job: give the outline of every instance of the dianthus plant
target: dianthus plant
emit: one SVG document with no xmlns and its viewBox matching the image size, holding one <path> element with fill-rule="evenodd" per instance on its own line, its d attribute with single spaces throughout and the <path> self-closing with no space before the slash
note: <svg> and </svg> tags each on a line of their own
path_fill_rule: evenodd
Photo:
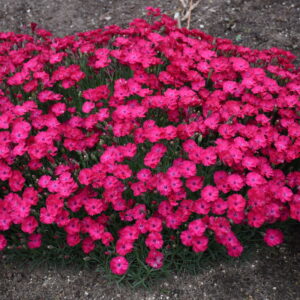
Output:
<svg viewBox="0 0 300 300">
<path fill-rule="evenodd" d="M 208 250 L 212 239 L 224 246 L 230 256 L 238 257 L 244 248 L 233 230 L 233 226 L 268 227 L 290 219 L 300 220 L 300 174 L 299 170 L 300 144 L 300 71 L 292 64 L 295 57 L 289 52 L 275 48 L 267 50 L 257 50 L 235 45 L 229 40 L 213 37 L 198 30 L 178 29 L 174 20 L 160 13 L 159 9 L 148 8 L 149 20 L 135 19 L 126 30 L 114 25 L 62 38 L 54 37 L 51 33 L 32 24 L 32 34 L 0 33 L 0 232 L 0 250 L 10 245 L 14 231 L 27 240 L 26 247 L 39 249 L 47 232 L 47 226 L 53 226 L 65 233 L 65 242 L 71 247 L 78 246 L 87 254 L 98 249 L 113 256 L 110 265 L 113 273 L 121 275 L 127 272 L 130 265 L 126 256 L 134 253 L 137 244 L 142 241 L 147 251 L 145 263 L 157 269 L 164 265 L 164 252 L 172 239 L 198 253 Z M 283 241 L 282 232 L 277 228 L 268 228 L 263 238 L 269 246 L 276 246 Z"/>
</svg>

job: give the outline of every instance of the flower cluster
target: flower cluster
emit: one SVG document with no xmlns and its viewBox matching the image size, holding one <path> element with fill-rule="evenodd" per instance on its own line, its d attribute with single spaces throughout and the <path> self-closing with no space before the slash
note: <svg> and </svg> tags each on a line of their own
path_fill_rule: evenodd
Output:
<svg viewBox="0 0 300 300">
<path fill-rule="evenodd" d="M 295 57 L 289 52 L 275 48 L 267 50 L 257 50 L 235 45 L 229 40 L 212 37 L 198 30 L 178 29 L 173 19 L 161 14 L 158 9 L 148 8 L 151 22 L 136 18 L 126 30 L 115 25 L 62 38 L 53 37 L 50 32 L 32 26 L 33 34 L 0 33 L 0 232 L 0 250 L 9 244 L 12 226 L 26 236 L 29 249 L 42 246 L 45 225 L 55 226 L 66 234 L 66 244 L 73 247 L 79 244 L 86 255 L 97 248 L 114 255 L 110 264 L 112 272 L 119 275 L 126 273 L 129 266 L 126 255 L 135 251 L 135 245 L 142 240 L 148 250 L 146 263 L 153 268 L 161 268 L 164 263 L 164 249 L 170 246 L 169 241 L 189 247 L 196 253 L 206 251 L 212 238 L 227 249 L 229 255 L 236 257 L 242 253 L 243 246 L 234 233 L 233 227 L 239 224 L 257 228 L 292 218 L 300 222 L 300 172 L 297 168 L 300 156 L 300 71 L 292 64 Z M 264 239 L 268 245 L 274 246 L 283 242 L 283 234 L 277 229 L 267 229 Z"/>
</svg>

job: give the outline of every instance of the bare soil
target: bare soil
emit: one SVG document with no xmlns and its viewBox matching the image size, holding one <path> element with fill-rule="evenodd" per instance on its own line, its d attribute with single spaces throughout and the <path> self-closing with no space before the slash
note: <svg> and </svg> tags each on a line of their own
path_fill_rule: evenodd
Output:
<svg viewBox="0 0 300 300">
<path fill-rule="evenodd" d="M 34 268 L 32 272 L 28 265 L 20 268 L 15 264 L 5 262 L 5 260 L 0 262 L 0 299 L 7 300 L 72 300 L 76 299 L 81 300 L 117 299 L 124 300 L 180 300 L 190 299 L 195 300 L 202 299 L 225 300 L 300 300 L 300 244 L 292 245 L 286 244 L 276 249 L 266 249 L 254 251 L 247 259 L 241 258 L 224 263 L 214 264 L 202 270 L 196 275 L 178 274 L 166 279 L 159 280 L 155 286 L 147 290 L 141 289 L 135 289 L 125 286 L 119 286 L 105 279 L 103 275 L 94 271 L 80 270 L 75 268 L 47 267 Z"/>
<path fill-rule="evenodd" d="M 77 271 L 72 268 L 37 268 L 32 271 L 26 266 L 21 268 L 0 258 L 0 300 L 21 300 L 100 299 L 152 299 L 198 299 L 229 300 L 240 299 L 257 300 L 261 299 L 278 300 L 300 299 L 300 258 L 299 227 L 294 227 L 295 242 L 287 244 L 275 249 L 255 251 L 246 261 L 238 259 L 232 262 L 212 265 L 209 270 L 205 269 L 196 276 L 180 275 L 158 282 L 156 287 L 149 290 L 135 290 L 125 287 L 118 287 L 104 279 L 99 273 L 88 271 Z M 234 40 L 238 44 L 260 49 L 276 47 L 291 51 L 299 57 L 300 51 L 300 0 L 201 0 L 200 5 L 193 11 L 191 27 L 201 29 L 211 35 Z M 111 24 L 126 25 L 133 19 L 145 15 L 145 6 L 161 7 L 162 11 L 173 16 L 179 6 L 179 0 L 58 0 L 0 0 L 0 31 L 11 31 L 22 32 L 30 22 L 35 22 L 57 35 L 62 36 L 106 26 Z"/>
</svg>

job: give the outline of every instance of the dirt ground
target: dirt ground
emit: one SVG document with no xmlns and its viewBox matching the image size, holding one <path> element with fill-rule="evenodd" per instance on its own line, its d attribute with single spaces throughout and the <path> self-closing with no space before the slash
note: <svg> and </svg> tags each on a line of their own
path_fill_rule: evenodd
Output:
<svg viewBox="0 0 300 300">
<path fill-rule="evenodd" d="M 124 286 L 119 287 L 114 283 L 109 282 L 99 273 L 92 271 L 77 270 L 73 268 L 36 268 L 32 271 L 27 267 L 18 268 L 15 264 L 0 262 L 0 300 L 63 300 L 97 300 L 101 299 L 110 300 L 187 300 L 263 300 L 300 300 L 300 243 L 293 244 L 287 244 L 275 249 L 271 248 L 254 251 L 247 259 L 241 258 L 224 263 L 212 264 L 210 268 L 204 269 L 194 276 L 183 274 L 174 275 L 169 278 L 158 281 L 156 285 L 148 290 L 134 289 Z"/>
<path fill-rule="evenodd" d="M 279 248 L 254 252 L 246 262 L 239 259 L 230 263 L 213 265 L 209 271 L 205 270 L 196 276 L 176 276 L 158 283 L 154 289 L 148 291 L 131 289 L 110 284 L 97 273 L 85 271 L 76 271 L 72 269 L 46 269 L 40 268 L 30 271 L 25 266 L 21 269 L 0 259 L 0 300 L 21 300 L 100 299 L 146 299 L 150 300 L 163 299 L 220 299 L 277 300 L 300 299 L 300 242 L 293 244 L 286 244 Z M 300 0 L 201 0 L 199 6 L 193 11 L 191 28 L 198 28 L 212 35 L 231 39 L 239 44 L 258 49 L 273 47 L 289 50 L 300 57 Z M 136 17 L 143 17 L 145 6 L 161 7 L 162 11 L 173 16 L 179 6 L 177 0 L 50 0 L 0 0 L 0 31 L 14 31 L 21 32 L 28 23 L 35 22 L 59 36 L 101 27 L 112 24 L 125 25 Z"/>
</svg>

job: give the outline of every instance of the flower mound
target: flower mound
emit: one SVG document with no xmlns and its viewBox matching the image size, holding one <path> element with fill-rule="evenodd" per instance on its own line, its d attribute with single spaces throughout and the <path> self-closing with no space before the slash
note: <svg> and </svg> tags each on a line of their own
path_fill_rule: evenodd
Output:
<svg viewBox="0 0 300 300">
<path fill-rule="evenodd" d="M 300 221 L 300 173 L 297 166 L 300 156 L 300 72 L 292 63 L 295 58 L 291 53 L 274 48 L 261 51 L 234 45 L 231 41 L 212 37 L 198 30 L 178 29 L 173 19 L 161 14 L 158 9 L 148 8 L 150 21 L 135 19 L 127 29 L 114 26 L 56 39 L 50 32 L 32 26 L 32 35 L 16 34 L 12 32 L 0 33 L 0 104 L 0 251 L 13 244 L 13 234 L 27 241 L 28 248 L 40 248 L 50 226 L 65 234 L 66 243 L 71 247 L 79 246 L 86 255 L 97 249 L 113 255 L 110 265 L 112 272 L 119 275 L 126 273 L 130 265 L 126 256 L 130 253 L 134 254 L 137 245 L 142 243 L 147 249 L 145 263 L 155 269 L 163 267 L 165 250 L 180 244 L 197 253 L 206 251 L 213 239 L 225 247 L 229 255 L 236 257 L 242 253 L 243 246 L 232 229 L 237 226 L 261 227 L 291 219 Z M 279 229 L 267 229 L 264 239 L 269 246 L 279 245 L 284 239 Z"/>
</svg>

